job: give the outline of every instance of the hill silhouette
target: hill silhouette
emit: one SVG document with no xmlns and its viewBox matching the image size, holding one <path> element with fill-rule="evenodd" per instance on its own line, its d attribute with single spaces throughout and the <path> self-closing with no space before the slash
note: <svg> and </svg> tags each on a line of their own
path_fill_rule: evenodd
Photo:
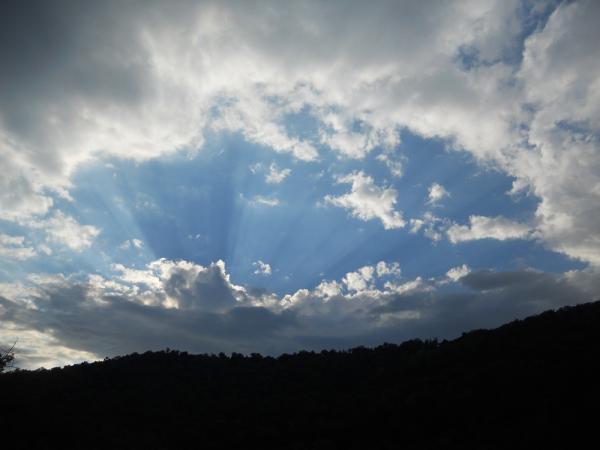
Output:
<svg viewBox="0 0 600 450">
<path fill-rule="evenodd" d="M 395 448 L 422 449 L 445 448 L 571 448 L 586 438 L 595 438 L 600 396 L 600 301 L 546 312 L 493 329 L 471 331 L 452 341 L 421 340 L 341 351 L 301 352 L 276 358 L 257 355 L 195 355 L 169 350 L 130 355 L 49 370 L 18 371 L 0 376 L 3 430 L 10 435 L 10 448 L 40 448 L 76 446 L 80 448 L 243 448 L 247 447 L 296 449 L 367 448 L 380 449 Z"/>
</svg>

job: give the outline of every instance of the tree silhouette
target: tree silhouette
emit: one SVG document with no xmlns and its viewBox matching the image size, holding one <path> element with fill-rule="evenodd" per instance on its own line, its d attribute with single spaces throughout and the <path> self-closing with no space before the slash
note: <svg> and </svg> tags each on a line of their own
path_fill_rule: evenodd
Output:
<svg viewBox="0 0 600 450">
<path fill-rule="evenodd" d="M 14 360 L 14 350 L 15 344 L 13 344 L 10 349 L 6 350 L 0 348 L 0 373 L 4 371 L 5 368 L 10 367 L 11 367 Z"/>
<path fill-rule="evenodd" d="M 358 347 L 347 350 L 302 351 L 278 356 L 209 354 L 194 355 L 175 350 L 135 353 L 95 362 L 49 369 L 11 371 L 0 376 L 0 422 L 4 430 L 22 429 L 25 422 L 30 433 L 14 433 L 15 445 L 10 446 L 11 433 L 2 434 L 2 448 L 68 448 L 107 449 L 190 448 L 190 441 L 205 450 L 258 447 L 264 450 L 330 449 L 479 450 L 589 448 L 589 442 L 597 442 L 597 420 L 600 397 L 600 301 L 551 311 L 509 323 L 497 329 L 469 331 L 454 340 L 414 339 L 400 344 L 386 343 L 375 348 Z"/>
</svg>

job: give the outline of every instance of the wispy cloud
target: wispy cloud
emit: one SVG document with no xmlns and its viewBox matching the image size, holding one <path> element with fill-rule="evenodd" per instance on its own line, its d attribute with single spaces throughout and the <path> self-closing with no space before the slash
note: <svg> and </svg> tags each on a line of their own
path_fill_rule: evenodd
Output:
<svg viewBox="0 0 600 450">
<path fill-rule="evenodd" d="M 260 260 L 257 261 L 253 263 L 253 265 L 256 269 L 253 273 L 257 275 L 269 276 L 272 274 L 272 270 L 270 265 Z"/>
<path fill-rule="evenodd" d="M 267 183 L 272 184 L 279 184 L 291 173 L 291 169 L 279 169 L 275 163 L 272 163 L 269 168 L 269 172 L 266 175 L 265 179 Z"/>
</svg>

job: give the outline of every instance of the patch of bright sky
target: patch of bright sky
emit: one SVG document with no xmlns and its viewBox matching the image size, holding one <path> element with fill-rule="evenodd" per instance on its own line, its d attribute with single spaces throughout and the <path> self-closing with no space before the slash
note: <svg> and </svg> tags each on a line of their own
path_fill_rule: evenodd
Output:
<svg viewBox="0 0 600 450">
<path fill-rule="evenodd" d="M 559 254 L 547 251 L 534 241 L 504 241 L 484 240 L 452 244 L 446 238 L 434 243 L 421 233 L 409 234 L 410 224 L 402 229 L 385 230 L 379 220 L 364 221 L 351 217 L 346 210 L 322 204 L 324 195 L 340 195 L 348 191 L 348 185 L 335 183 L 335 177 L 359 170 L 372 177 L 378 186 L 393 186 L 398 192 L 397 210 L 402 212 L 405 220 L 422 217 L 427 211 L 461 225 L 467 223 L 469 215 L 502 216 L 522 222 L 531 221 L 537 202 L 535 197 L 509 197 L 512 179 L 496 171 L 480 167 L 465 153 L 446 149 L 446 143 L 439 140 L 424 139 L 403 130 L 400 145 L 390 153 L 390 158 L 404 158 L 404 177 L 393 177 L 385 164 L 376 158 L 382 149 L 374 149 L 364 160 L 346 159 L 325 148 L 319 148 L 319 161 L 305 162 L 247 142 L 238 134 L 215 134 L 208 137 L 204 148 L 192 158 L 184 153 L 143 163 L 119 160 L 106 161 L 80 169 L 74 178 L 73 203 L 56 198 L 58 208 L 85 224 L 91 224 L 102 229 L 93 247 L 80 253 L 58 249 L 51 257 L 41 256 L 27 261 L 5 265 L 0 278 L 21 278 L 31 272 L 95 273 L 111 274 L 110 264 L 117 263 L 140 267 L 157 258 L 187 259 L 204 265 L 223 258 L 235 283 L 253 287 L 263 287 L 281 294 L 316 285 L 323 279 L 340 279 L 345 273 L 381 260 L 399 262 L 406 278 L 440 276 L 452 267 L 464 264 L 474 268 L 512 269 L 526 267 L 558 272 L 584 266 Z M 308 110 L 287 117 L 286 126 L 291 135 L 315 138 L 317 124 Z M 292 171 L 280 184 L 268 184 L 264 178 L 272 163 Z M 440 183 L 451 194 L 437 205 L 427 204 L 428 190 L 432 183 Z M 253 264 L 257 259 L 270 264 L 274 273 L 269 277 L 257 277 Z M 120 248 L 123 241 L 141 238 L 143 247 Z M 278 205 L 271 206 L 252 200 L 258 197 L 280 201 Z M 17 234 L 20 230 L 9 224 L 1 224 L 0 230 Z M 30 240 L 42 242 L 43 235 L 28 235 Z"/>
</svg>

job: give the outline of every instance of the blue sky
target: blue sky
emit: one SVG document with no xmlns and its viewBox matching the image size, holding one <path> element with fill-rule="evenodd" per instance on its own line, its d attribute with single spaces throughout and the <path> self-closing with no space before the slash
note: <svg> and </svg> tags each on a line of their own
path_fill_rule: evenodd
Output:
<svg viewBox="0 0 600 450">
<path fill-rule="evenodd" d="M 163 3 L 132 3 L 126 12 L 120 3 L 100 2 L 90 12 L 59 2 L 67 28 L 49 43 L 47 37 L 57 25 L 55 14 L 40 7 L 41 29 L 30 29 L 29 13 L 16 7 L 0 53 L 9 70 L 0 85 L 8 94 L 0 109 L 0 290 L 0 339 L 22 343 L 22 366 L 56 365 L 167 346 L 198 352 L 237 351 L 277 353 L 305 348 L 343 347 L 418 337 L 451 337 L 470 328 L 490 326 L 550 308 L 598 297 L 600 253 L 600 187 L 598 50 L 593 44 L 599 10 L 593 2 L 491 2 L 422 5 L 410 2 L 354 4 L 340 10 L 309 1 L 300 9 L 289 5 L 181 4 L 167 12 Z M 24 27 L 31 31 L 23 44 Z"/>
<path fill-rule="evenodd" d="M 490 239 L 454 244 L 445 239 L 435 242 L 420 233 L 411 233 L 409 229 L 386 230 L 378 220 L 365 221 L 351 217 L 346 210 L 322 204 L 326 194 L 341 195 L 348 189 L 335 183 L 335 176 L 361 170 L 373 177 L 376 183 L 391 186 L 398 191 L 397 209 L 407 218 L 420 217 L 428 211 L 453 222 L 466 223 L 469 215 L 502 216 L 521 222 L 531 221 L 538 200 L 531 196 L 510 197 L 512 179 L 499 171 L 479 167 L 469 155 L 447 151 L 442 140 L 424 140 L 407 131 L 401 134 L 401 142 L 391 152 L 404 160 L 404 175 L 400 178 L 393 177 L 386 165 L 377 159 L 377 151 L 360 161 L 339 158 L 323 149 L 323 157 L 313 162 L 298 162 L 286 155 L 277 155 L 267 148 L 246 142 L 238 134 L 213 135 L 200 152 L 194 156 L 184 153 L 140 163 L 111 159 L 79 170 L 73 178 L 76 188 L 71 191 L 72 201 L 57 200 L 57 206 L 80 222 L 93 224 L 102 230 L 93 247 L 82 252 L 58 248 L 59 253 L 14 264 L 15 273 L 5 269 L 4 279 L 12 279 L 22 271 L 55 273 L 94 272 L 110 277 L 112 263 L 119 263 L 140 268 L 158 258 L 190 260 L 204 265 L 222 258 L 235 280 L 245 285 L 263 287 L 281 295 L 318 284 L 323 279 L 337 279 L 359 267 L 383 260 L 400 262 L 405 277 L 439 277 L 452 267 L 466 264 L 471 267 L 511 270 L 529 267 L 544 271 L 557 272 L 581 268 L 582 264 L 530 240 L 499 241 Z M 428 204 L 428 189 L 434 182 L 443 185 L 450 195 L 434 205 Z M 278 184 L 270 184 L 265 179 L 273 163 L 281 170 L 290 169 L 290 174 Z M 254 262 L 259 260 L 269 263 L 274 271 L 269 277 L 255 274 Z M 280 204 L 273 206 L 252 203 L 255 196 L 278 200 Z M 141 239 L 142 247 L 121 248 L 125 241 Z M 302 123 L 290 122 L 290 128 L 298 131 Z"/>
</svg>

